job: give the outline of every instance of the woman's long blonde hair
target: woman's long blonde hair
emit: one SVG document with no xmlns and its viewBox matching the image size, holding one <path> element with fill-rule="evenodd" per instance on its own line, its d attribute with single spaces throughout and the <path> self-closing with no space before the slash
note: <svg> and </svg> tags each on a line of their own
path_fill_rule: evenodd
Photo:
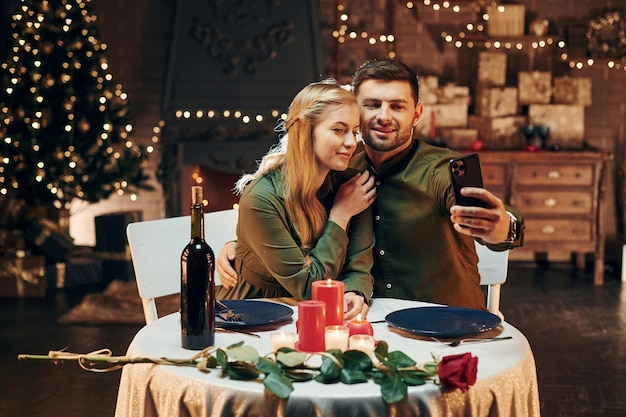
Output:
<svg viewBox="0 0 626 417">
<path fill-rule="evenodd" d="M 327 213 L 317 197 L 318 172 L 313 145 L 313 129 L 326 109 L 334 105 L 358 105 L 355 96 L 349 91 L 341 87 L 333 80 L 326 80 L 307 85 L 295 96 L 289 107 L 288 115 L 284 123 L 284 134 L 279 141 L 262 159 L 255 173 L 242 176 L 234 188 L 240 194 L 247 184 L 264 173 L 283 166 L 285 178 L 285 199 L 286 209 L 294 228 L 300 239 L 302 248 L 308 252 L 314 245 L 321 234 L 327 219 Z"/>
</svg>

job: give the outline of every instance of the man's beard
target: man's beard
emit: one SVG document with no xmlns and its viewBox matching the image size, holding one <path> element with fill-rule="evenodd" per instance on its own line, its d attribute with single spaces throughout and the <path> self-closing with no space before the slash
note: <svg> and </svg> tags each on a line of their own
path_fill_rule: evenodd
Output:
<svg viewBox="0 0 626 417">
<path fill-rule="evenodd" d="M 395 135 L 384 139 L 378 139 L 374 130 L 370 129 L 363 135 L 363 139 L 366 145 L 373 150 L 379 152 L 387 152 L 398 148 L 412 140 L 413 132 L 413 127 L 409 130 L 396 130 Z"/>
</svg>

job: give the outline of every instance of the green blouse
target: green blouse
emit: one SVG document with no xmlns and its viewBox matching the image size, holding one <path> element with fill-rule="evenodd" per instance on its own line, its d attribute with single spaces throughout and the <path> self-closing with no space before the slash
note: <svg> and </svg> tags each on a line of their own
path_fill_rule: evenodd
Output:
<svg viewBox="0 0 626 417">
<path fill-rule="evenodd" d="M 239 275 L 238 284 L 232 289 L 218 288 L 216 297 L 227 299 L 237 299 L 267 297 L 293 297 L 297 300 L 311 299 L 311 282 L 330 278 L 343 281 L 345 285 L 345 291 L 357 291 L 370 298 L 373 290 L 372 263 L 373 231 L 369 209 L 352 218 L 347 233 L 334 222 L 328 221 L 314 247 L 306 255 L 302 250 L 285 208 L 282 168 L 265 174 L 246 186 L 239 203 L 235 268 Z M 336 187 L 329 177 L 317 196 L 328 212 L 332 206 Z"/>
<path fill-rule="evenodd" d="M 473 308 L 485 309 L 485 296 L 479 284 L 480 280 L 473 238 L 455 231 L 450 220 L 449 208 L 454 204 L 454 195 L 449 176 L 448 161 L 459 154 L 450 150 L 415 141 L 412 147 L 381 166 L 376 175 L 377 197 L 372 207 L 374 230 L 376 241 L 374 249 L 374 297 L 387 297 L 417 300 Z M 363 151 L 353 158 L 353 166 L 358 169 L 368 165 L 366 156 Z M 508 245 L 487 245 L 494 250 L 506 250 Z M 519 213 L 509 209 L 521 219 Z"/>
</svg>

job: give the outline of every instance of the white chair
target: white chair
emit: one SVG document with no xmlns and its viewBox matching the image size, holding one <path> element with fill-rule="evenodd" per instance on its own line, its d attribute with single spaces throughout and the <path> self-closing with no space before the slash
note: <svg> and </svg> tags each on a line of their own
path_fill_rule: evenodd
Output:
<svg viewBox="0 0 626 417">
<path fill-rule="evenodd" d="M 500 299 L 501 285 L 506 281 L 508 272 L 508 261 L 509 251 L 496 252 L 483 245 L 476 243 L 476 251 L 479 259 L 478 266 L 480 277 L 480 284 L 487 286 L 487 307 L 490 312 L 504 318 L 500 310 Z"/>
<path fill-rule="evenodd" d="M 190 216 L 185 216 L 131 223 L 127 227 L 127 236 L 137 283 L 138 291 L 142 301 L 146 324 L 158 319 L 155 298 L 180 293 L 180 258 L 184 247 L 189 242 L 191 229 Z M 227 210 L 205 213 L 204 219 L 205 233 L 205 239 L 217 256 L 226 242 L 236 239 L 237 209 Z M 216 285 L 220 282 L 216 271 Z"/>
</svg>

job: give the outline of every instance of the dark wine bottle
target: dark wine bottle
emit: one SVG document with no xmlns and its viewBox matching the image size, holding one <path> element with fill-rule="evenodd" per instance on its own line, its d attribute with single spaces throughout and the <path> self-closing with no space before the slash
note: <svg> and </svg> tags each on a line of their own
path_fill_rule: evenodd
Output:
<svg viewBox="0 0 626 417">
<path fill-rule="evenodd" d="M 202 186 L 192 186 L 191 222 L 191 239 L 184 249 L 181 256 L 181 331 L 182 347 L 186 349 L 200 350 L 213 345 L 215 336 L 215 284 L 214 277 L 215 261 L 214 252 L 204 239 L 204 216 L 203 195 Z"/>
</svg>

